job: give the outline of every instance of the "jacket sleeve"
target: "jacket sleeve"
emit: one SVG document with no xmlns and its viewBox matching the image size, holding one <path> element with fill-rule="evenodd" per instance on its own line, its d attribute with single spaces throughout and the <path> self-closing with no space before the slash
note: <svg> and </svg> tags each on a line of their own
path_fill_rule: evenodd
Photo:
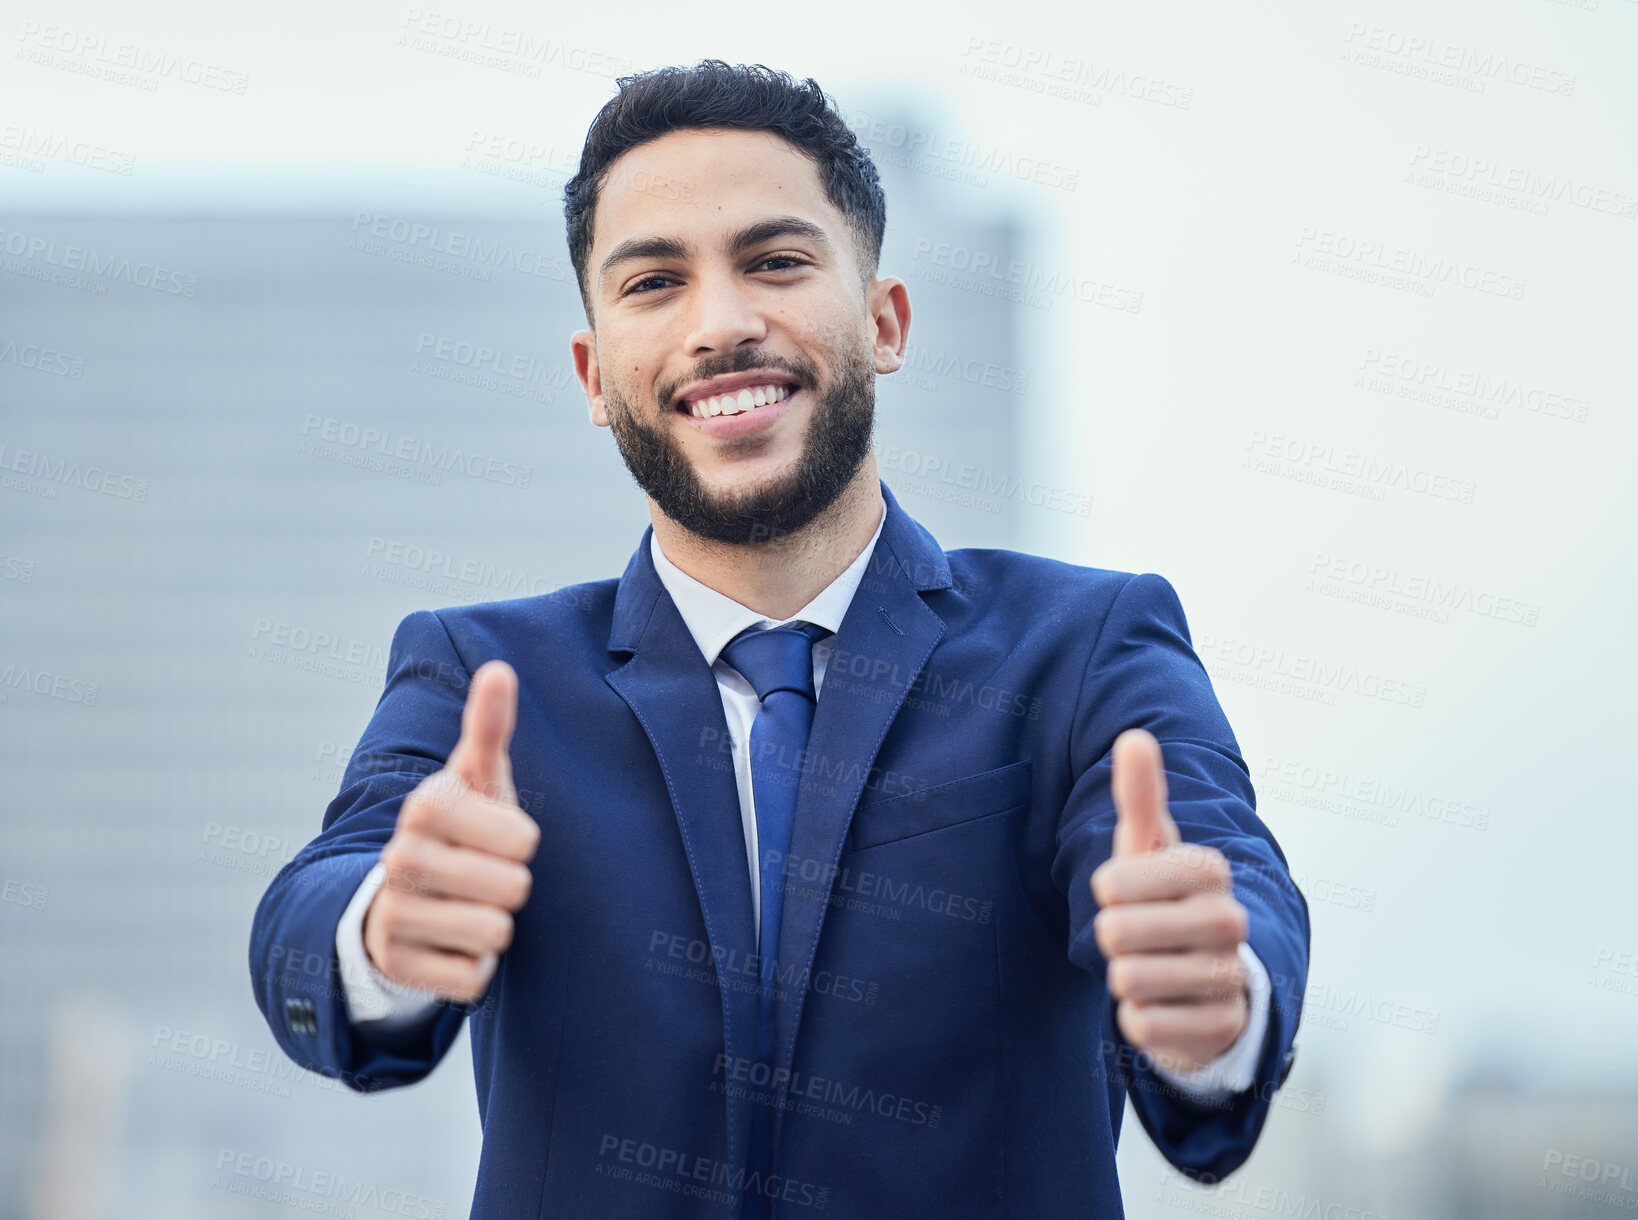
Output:
<svg viewBox="0 0 1638 1220">
<path fill-rule="evenodd" d="M 440 1001 L 435 1019 L 406 1033 L 375 1030 L 350 1022 L 335 937 L 341 917 L 394 830 L 401 801 L 426 777 L 441 769 L 458 739 L 469 676 L 437 614 L 425 610 L 411 613 L 397 627 L 389 651 L 385 689 L 343 775 L 340 791 L 324 812 L 321 832 L 278 872 L 258 904 L 251 928 L 249 965 L 256 1001 L 280 1046 L 296 1062 L 312 1071 L 339 1078 L 356 1091 L 367 1092 L 414 1083 L 431 1072 L 457 1036 L 462 1021 L 479 1006 Z"/>
<path fill-rule="evenodd" d="M 1059 823 L 1053 877 L 1069 903 L 1069 958 L 1102 981 L 1107 967 L 1093 937 L 1092 921 L 1098 909 L 1090 891 L 1090 874 L 1110 855 L 1115 819 L 1110 783 L 1113 739 L 1128 727 L 1144 727 L 1158 739 L 1162 751 L 1170 811 L 1184 841 L 1217 847 L 1230 861 L 1236 897 L 1248 910 L 1248 941 L 1272 980 L 1268 1022 L 1251 1087 L 1218 1101 L 1199 1103 L 1158 1076 L 1150 1062 L 1120 1037 L 1110 1007 L 1106 1012 L 1103 1052 L 1112 1079 L 1124 1080 L 1137 1117 L 1163 1155 L 1178 1170 L 1198 1180 L 1216 1181 L 1244 1164 L 1260 1133 L 1275 1093 L 1289 1072 L 1307 972 L 1310 932 L 1307 902 L 1291 879 L 1282 850 L 1257 815 L 1249 770 L 1192 643 L 1180 601 L 1169 582 L 1155 573 L 1131 576 L 1116 596 L 1087 656 L 1070 737 L 1072 788 Z"/>
</svg>

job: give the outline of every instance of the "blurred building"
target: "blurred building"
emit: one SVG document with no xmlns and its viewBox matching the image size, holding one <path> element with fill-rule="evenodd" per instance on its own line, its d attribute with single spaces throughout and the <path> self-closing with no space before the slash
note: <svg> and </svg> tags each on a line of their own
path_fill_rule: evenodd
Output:
<svg viewBox="0 0 1638 1220">
<path fill-rule="evenodd" d="M 590 426 L 566 341 L 584 322 L 562 234 L 558 176 L 517 187 L 538 218 L 351 206 L 313 213 L 0 215 L 0 429 L 0 520 L 0 671 L 0 754 L 9 782 L 0 817 L 0 1067 L 0 1217 L 285 1215 L 285 1205 L 247 1195 L 246 1155 L 436 1199 L 449 1217 L 467 1213 L 479 1136 L 465 1041 L 422 1086 L 362 1099 L 285 1061 L 255 1010 L 246 963 L 250 915 L 273 873 L 314 833 L 381 690 L 392 628 L 410 610 L 524 595 L 621 573 L 647 522 L 646 502 L 622 467 L 610 432 Z M 1014 355 L 1015 308 L 1002 298 L 907 277 L 915 304 L 908 368 L 879 382 L 879 448 L 885 480 L 946 546 L 1012 546 L 1019 509 L 1011 436 L 1029 384 Z M 1016 230 L 947 216 L 925 176 L 885 167 L 891 224 L 882 273 L 913 263 L 918 239 L 1011 257 Z M 100 1031 L 91 1068 L 75 1072 L 64 1029 Z"/>
</svg>

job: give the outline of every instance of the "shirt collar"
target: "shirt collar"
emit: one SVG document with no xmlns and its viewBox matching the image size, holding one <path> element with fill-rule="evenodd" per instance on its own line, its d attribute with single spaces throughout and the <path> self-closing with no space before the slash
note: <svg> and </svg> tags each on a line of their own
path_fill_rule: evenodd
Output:
<svg viewBox="0 0 1638 1220">
<path fill-rule="evenodd" d="M 882 532 L 887 516 L 885 504 L 874 534 L 852 563 L 791 618 L 776 622 L 689 576 L 664 556 L 656 533 L 651 533 L 650 548 L 655 570 L 709 665 L 714 666 L 723 648 L 746 628 L 754 626 L 772 627 L 800 619 L 824 627 L 834 633 L 838 631 Z"/>
</svg>

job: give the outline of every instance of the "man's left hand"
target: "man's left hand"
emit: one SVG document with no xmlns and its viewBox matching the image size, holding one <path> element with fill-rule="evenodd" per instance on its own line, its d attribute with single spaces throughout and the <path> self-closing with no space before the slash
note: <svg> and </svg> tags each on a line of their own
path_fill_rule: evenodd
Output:
<svg viewBox="0 0 1638 1220">
<path fill-rule="evenodd" d="M 1237 948 L 1247 935 L 1247 910 L 1234 898 L 1228 859 L 1211 846 L 1184 844 L 1168 809 L 1164 769 L 1158 741 L 1144 729 L 1128 729 L 1113 744 L 1112 790 L 1117 818 L 1111 856 L 1090 875 L 1091 891 L 1100 908 L 1093 925 L 1095 940 L 1107 963 L 1107 986 L 1118 1003 L 1116 1021 L 1126 1040 L 1169 1071 L 1186 1072 L 1204 1067 L 1233 1045 L 1247 1026 L 1250 1009 L 1246 972 Z"/>
</svg>

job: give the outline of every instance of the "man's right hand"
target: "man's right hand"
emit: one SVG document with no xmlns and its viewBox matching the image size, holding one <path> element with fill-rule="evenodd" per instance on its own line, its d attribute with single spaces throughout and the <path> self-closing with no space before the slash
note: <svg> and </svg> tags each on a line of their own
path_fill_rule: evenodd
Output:
<svg viewBox="0 0 1638 1220">
<path fill-rule="evenodd" d="M 506 662 L 492 659 L 473 674 L 463 712 L 461 734 L 443 769 L 422 781 L 402 802 L 393 835 L 380 853 L 386 877 L 364 913 L 364 948 L 376 968 L 389 980 L 435 992 L 440 998 L 468 1004 L 482 995 L 513 935 L 513 915 L 529 897 L 533 877 L 528 866 L 538 847 L 540 827 L 518 804 L 508 752 L 516 720 L 517 676 Z"/>
</svg>

